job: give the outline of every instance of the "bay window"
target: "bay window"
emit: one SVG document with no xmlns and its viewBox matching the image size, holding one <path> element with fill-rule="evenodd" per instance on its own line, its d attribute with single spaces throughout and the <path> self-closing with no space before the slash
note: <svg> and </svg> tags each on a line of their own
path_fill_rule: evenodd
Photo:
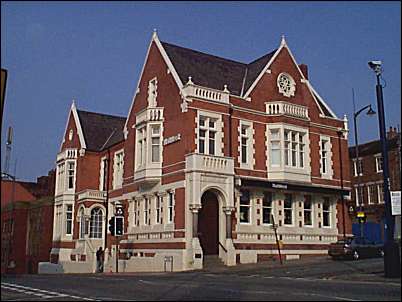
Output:
<svg viewBox="0 0 402 302">
<path fill-rule="evenodd" d="M 160 162 L 160 141 L 161 143 L 160 134 L 160 126 L 158 125 L 152 125 L 151 128 L 151 140 L 152 148 L 151 146 L 152 151 L 152 155 L 151 156 L 152 162 Z"/>
<path fill-rule="evenodd" d="M 75 183 L 75 162 L 67 162 L 67 168 L 68 166 L 67 175 L 67 189 L 74 189 Z"/>
<path fill-rule="evenodd" d="M 280 131 L 279 129 L 271 129 L 270 134 L 270 162 L 271 166 L 280 166 L 281 164 L 281 153 L 280 155 L 281 150 Z"/>
<path fill-rule="evenodd" d="M 65 211 L 66 217 L 66 235 L 72 235 L 72 231 L 73 213 L 73 206 L 71 205 L 66 205 L 66 213 Z"/>
</svg>

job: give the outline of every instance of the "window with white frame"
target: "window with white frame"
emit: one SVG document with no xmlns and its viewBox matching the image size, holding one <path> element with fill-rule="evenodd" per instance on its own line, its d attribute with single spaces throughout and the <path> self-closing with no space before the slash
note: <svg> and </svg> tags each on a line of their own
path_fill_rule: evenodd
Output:
<svg viewBox="0 0 402 302">
<path fill-rule="evenodd" d="M 296 131 L 285 129 L 284 132 L 284 160 L 286 166 L 302 168 L 304 167 L 304 133 Z"/>
<path fill-rule="evenodd" d="M 103 213 L 101 208 L 97 207 L 91 210 L 90 227 L 90 233 L 89 237 L 93 239 L 98 239 L 102 238 L 103 230 Z"/>
<path fill-rule="evenodd" d="M 174 202 L 175 204 L 174 196 L 174 192 L 170 191 L 168 193 L 167 212 L 168 218 L 167 216 L 167 221 L 168 223 L 172 223 L 173 222 L 174 212 Z"/>
<path fill-rule="evenodd" d="M 147 144 L 147 135 L 146 126 L 140 127 L 142 128 L 137 129 L 137 167 L 141 167 L 145 166 L 146 162 Z"/>
<path fill-rule="evenodd" d="M 362 186 L 360 186 L 355 188 L 355 193 L 356 205 L 359 206 L 364 204 L 364 187 Z"/>
<path fill-rule="evenodd" d="M 70 189 L 74 189 L 75 185 L 75 162 L 73 162 L 69 161 L 68 163 L 67 161 L 67 188 Z"/>
<path fill-rule="evenodd" d="M 63 205 L 57 205 L 56 208 L 55 215 L 56 217 L 55 230 L 56 228 L 55 233 L 59 236 L 61 236 L 62 232 L 63 212 Z"/>
<path fill-rule="evenodd" d="M 66 218 L 66 235 L 72 235 L 72 231 L 73 213 L 73 206 L 71 205 L 66 205 L 66 212 L 65 210 Z"/>
<path fill-rule="evenodd" d="M 149 81 L 148 88 L 148 106 L 151 107 L 156 107 L 157 105 L 156 98 L 157 100 L 157 78 L 153 78 L 153 79 Z"/>
<path fill-rule="evenodd" d="M 85 209 L 81 208 L 79 213 L 80 221 L 80 238 L 84 238 L 86 233 L 85 219 L 84 210 Z"/>
<path fill-rule="evenodd" d="M 249 224 L 251 223 L 251 205 L 250 192 L 247 190 L 243 190 L 241 191 L 240 202 L 240 223 L 244 223 Z"/>
<path fill-rule="evenodd" d="M 57 167 L 57 192 L 60 193 L 64 191 L 65 185 L 65 163 L 59 163 Z"/>
<path fill-rule="evenodd" d="M 143 225 L 148 225 L 149 223 L 149 199 L 150 198 L 146 197 L 144 199 L 144 207 L 143 211 L 144 215 L 143 214 L 144 219 L 143 223 L 145 224 Z"/>
<path fill-rule="evenodd" d="M 272 208 L 273 210 L 272 203 L 273 197 L 272 199 L 273 192 L 264 192 L 264 195 L 262 207 L 263 224 L 273 224 L 272 213 Z"/>
<path fill-rule="evenodd" d="M 323 210 L 323 226 L 326 227 L 330 227 L 331 225 L 331 207 L 330 202 L 328 197 L 324 197 L 322 212 Z"/>
<path fill-rule="evenodd" d="M 134 200 L 133 210 L 134 210 L 133 220 L 134 226 L 139 226 L 140 218 L 140 204 L 138 199 Z"/>
<path fill-rule="evenodd" d="M 241 141 L 241 163 L 247 164 L 248 160 L 248 138 L 249 140 L 248 133 L 248 128 L 250 128 L 246 125 L 241 125 L 241 135 L 240 133 Z"/>
<path fill-rule="evenodd" d="M 155 212 L 155 222 L 156 224 L 160 224 L 161 222 L 161 218 L 162 200 L 162 196 L 158 195 L 156 195 Z"/>
<path fill-rule="evenodd" d="M 329 160 L 328 156 L 329 146 L 329 140 L 327 139 L 321 138 L 320 144 L 321 146 L 320 150 L 321 152 L 321 174 L 327 174 L 329 171 Z"/>
<path fill-rule="evenodd" d="M 152 151 L 151 158 L 152 162 L 160 162 L 161 139 L 160 138 L 160 125 L 151 125 L 151 153 Z"/>
<path fill-rule="evenodd" d="M 99 186 L 99 190 L 101 191 L 105 191 L 106 189 L 106 183 L 107 177 L 106 173 L 107 165 L 107 161 L 106 157 L 104 157 L 101 159 L 100 166 L 100 171 Z"/>
<path fill-rule="evenodd" d="M 378 191 L 378 203 L 384 203 L 384 196 L 383 187 L 383 183 L 377 185 Z"/>
<path fill-rule="evenodd" d="M 113 169 L 114 173 L 113 178 L 113 189 L 120 188 L 122 187 L 123 178 L 124 160 L 124 152 L 122 151 L 118 151 L 120 152 L 116 152 L 114 156 L 114 165 Z"/>
<path fill-rule="evenodd" d="M 304 218 L 303 216 L 304 224 L 306 226 L 311 226 L 313 225 L 312 218 L 313 217 L 312 212 L 313 207 L 312 206 L 311 196 L 310 195 L 306 195 L 305 198 L 303 205 L 304 208 L 303 211 Z"/>
<path fill-rule="evenodd" d="M 271 166 L 280 166 L 281 164 L 281 142 L 280 129 L 271 129 L 270 132 L 270 162 Z"/>
<path fill-rule="evenodd" d="M 378 203 L 378 199 L 377 186 L 376 184 L 371 184 L 367 186 L 368 194 L 368 204 L 373 204 Z"/>
<path fill-rule="evenodd" d="M 375 157 L 376 163 L 376 172 L 379 173 L 383 171 L 383 160 L 382 155 L 379 155 Z"/>
<path fill-rule="evenodd" d="M 204 116 L 199 116 L 198 147 L 198 152 L 203 154 L 216 155 L 217 152 L 216 147 L 217 121 L 217 119 L 215 118 Z"/>
<path fill-rule="evenodd" d="M 358 175 L 362 176 L 363 174 L 363 162 L 361 158 L 357 159 L 359 160 L 353 159 L 354 171 L 354 176 L 360 176 Z"/>
<path fill-rule="evenodd" d="M 239 157 L 240 167 L 243 168 L 252 169 L 253 165 L 253 132 L 252 123 L 250 122 L 240 121 L 239 130 Z"/>
<path fill-rule="evenodd" d="M 293 225 L 293 209 L 292 194 L 285 194 L 284 207 L 284 225 Z"/>
</svg>

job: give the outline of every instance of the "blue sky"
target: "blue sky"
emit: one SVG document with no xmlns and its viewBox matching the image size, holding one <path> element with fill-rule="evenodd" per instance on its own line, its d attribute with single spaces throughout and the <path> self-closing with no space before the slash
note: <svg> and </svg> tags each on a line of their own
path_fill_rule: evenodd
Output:
<svg viewBox="0 0 402 302">
<path fill-rule="evenodd" d="M 349 141 L 353 144 L 353 120 L 352 87 L 355 91 L 356 105 L 358 109 L 370 103 L 376 108 L 375 75 L 367 66 L 368 61 L 376 59 L 383 61 L 385 85 L 384 94 L 386 126 L 400 126 L 401 106 L 401 2 L 167 2 L 13 2 L 1 1 L 1 66 L 9 71 L 3 120 L 1 165 L 4 163 L 5 137 L 8 126 L 14 127 L 14 139 L 10 172 L 14 172 L 15 160 L 17 177 L 26 180 L 35 180 L 37 176 L 44 175 L 54 166 L 72 99 L 76 100 L 79 109 L 123 116 L 127 115 L 153 30 L 157 29 L 160 40 L 219 56 L 247 63 L 278 47 L 283 33 L 297 63 L 308 64 L 310 82 L 338 116 L 348 115 L 351 130 Z M 378 116 L 370 117 L 361 114 L 358 119 L 360 143 L 379 138 Z"/>
</svg>

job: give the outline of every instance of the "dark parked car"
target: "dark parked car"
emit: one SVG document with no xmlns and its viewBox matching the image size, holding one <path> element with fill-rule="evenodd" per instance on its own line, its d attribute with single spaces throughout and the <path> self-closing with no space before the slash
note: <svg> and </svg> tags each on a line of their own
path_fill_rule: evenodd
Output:
<svg viewBox="0 0 402 302">
<path fill-rule="evenodd" d="M 369 240 L 365 238 L 357 237 L 347 237 L 349 238 L 341 239 L 334 243 L 330 244 L 328 251 L 328 255 L 335 259 L 346 258 L 350 258 L 354 260 L 357 260 L 361 258 L 378 257 L 384 257 L 383 244 L 378 244 Z"/>
</svg>

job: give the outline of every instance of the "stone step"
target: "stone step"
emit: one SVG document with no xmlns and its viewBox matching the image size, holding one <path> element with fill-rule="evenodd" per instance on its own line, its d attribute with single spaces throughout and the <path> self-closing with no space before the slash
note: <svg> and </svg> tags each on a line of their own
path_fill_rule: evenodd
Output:
<svg viewBox="0 0 402 302">
<path fill-rule="evenodd" d="M 209 267 L 223 267 L 225 266 L 222 260 L 216 255 L 206 255 L 208 256 L 204 256 L 203 262 L 203 266 L 204 268 Z"/>
</svg>

